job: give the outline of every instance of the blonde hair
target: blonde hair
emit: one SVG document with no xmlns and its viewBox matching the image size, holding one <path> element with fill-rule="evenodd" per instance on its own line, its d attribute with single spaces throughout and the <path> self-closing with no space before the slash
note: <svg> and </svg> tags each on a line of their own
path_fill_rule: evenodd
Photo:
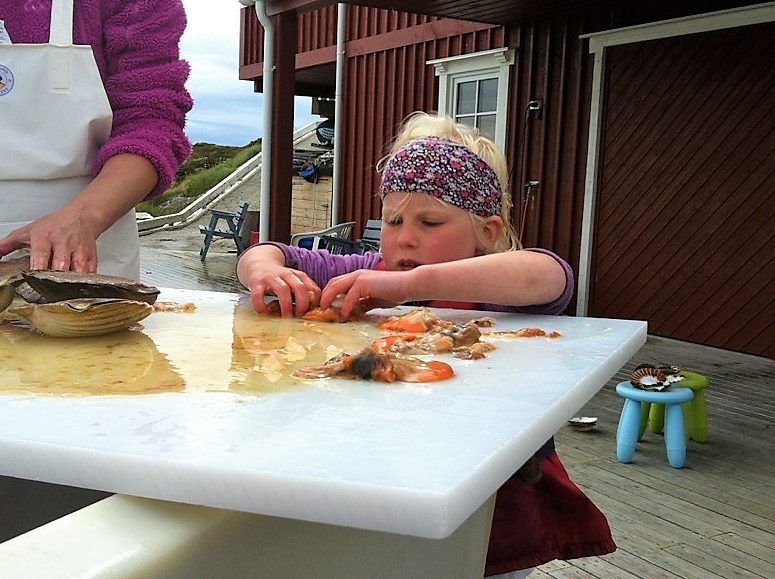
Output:
<svg viewBox="0 0 775 579">
<path fill-rule="evenodd" d="M 491 167 L 497 176 L 501 191 L 501 218 L 504 226 L 500 238 L 492 249 L 493 252 L 521 249 L 521 245 L 511 221 L 512 200 L 508 187 L 508 169 L 505 156 L 493 141 L 481 135 L 478 129 L 456 122 L 452 118 L 442 115 L 435 115 L 420 111 L 411 114 L 405 119 L 401 130 L 395 138 L 388 154 L 379 161 L 377 168 L 381 172 L 385 164 L 401 147 L 414 140 L 429 137 L 440 137 L 463 145 L 482 159 Z M 469 212 L 477 232 L 481 229 L 475 226 L 481 223 L 484 218 Z M 442 200 L 438 200 L 441 204 L 450 205 Z"/>
</svg>

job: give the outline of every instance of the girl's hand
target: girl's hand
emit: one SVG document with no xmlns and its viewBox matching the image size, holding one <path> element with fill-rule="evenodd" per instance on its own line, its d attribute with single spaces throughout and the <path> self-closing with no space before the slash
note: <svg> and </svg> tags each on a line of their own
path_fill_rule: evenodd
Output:
<svg viewBox="0 0 775 579">
<path fill-rule="evenodd" d="M 264 296 L 272 295 L 277 297 L 282 317 L 301 316 L 312 307 L 316 306 L 320 296 L 320 289 L 311 278 L 301 271 L 285 267 L 283 253 L 277 248 L 270 245 L 253 247 L 243 254 L 238 262 L 237 268 L 238 278 L 245 287 L 250 290 L 253 307 L 260 314 L 266 315 L 270 313 Z"/>
<path fill-rule="evenodd" d="M 283 317 L 301 316 L 311 308 L 316 306 L 319 301 L 321 290 L 304 272 L 282 266 L 272 266 L 260 273 L 251 276 L 250 281 L 251 300 L 255 310 L 261 314 L 270 314 L 265 298 L 269 294 L 277 297 L 281 313 Z"/>
<path fill-rule="evenodd" d="M 331 279 L 320 296 L 320 307 L 324 309 L 330 306 L 335 298 L 343 293 L 345 296 L 341 304 L 341 314 L 344 319 L 348 319 L 355 305 L 361 302 L 368 302 L 371 307 L 390 307 L 412 299 L 408 290 L 412 277 L 412 271 L 391 271 L 359 270 Z"/>
</svg>

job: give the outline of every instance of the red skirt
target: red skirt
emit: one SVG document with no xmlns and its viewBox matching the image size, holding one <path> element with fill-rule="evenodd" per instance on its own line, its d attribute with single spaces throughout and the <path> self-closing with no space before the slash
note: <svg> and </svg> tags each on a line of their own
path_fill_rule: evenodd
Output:
<svg viewBox="0 0 775 579">
<path fill-rule="evenodd" d="M 485 571 L 485 576 L 494 575 L 537 566 L 555 559 L 571 559 L 612 553 L 616 548 L 605 516 L 570 479 L 557 454 L 553 452 L 541 460 L 542 478 L 536 485 L 528 485 L 514 475 L 498 490 L 497 494 Z"/>
</svg>

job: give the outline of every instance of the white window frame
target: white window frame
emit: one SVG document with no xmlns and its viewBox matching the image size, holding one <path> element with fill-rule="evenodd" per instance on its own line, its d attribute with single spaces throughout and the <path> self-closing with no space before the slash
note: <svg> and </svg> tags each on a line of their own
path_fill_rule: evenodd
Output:
<svg viewBox="0 0 775 579">
<path fill-rule="evenodd" d="M 457 86 L 462 82 L 476 81 L 494 78 L 498 80 L 498 89 L 496 111 L 495 142 L 501 150 L 505 150 L 507 121 L 510 70 L 514 62 L 514 50 L 510 48 L 501 48 L 481 52 L 427 61 L 426 64 L 434 66 L 436 75 L 439 79 L 439 92 L 438 113 L 455 118 L 455 109 Z"/>
</svg>

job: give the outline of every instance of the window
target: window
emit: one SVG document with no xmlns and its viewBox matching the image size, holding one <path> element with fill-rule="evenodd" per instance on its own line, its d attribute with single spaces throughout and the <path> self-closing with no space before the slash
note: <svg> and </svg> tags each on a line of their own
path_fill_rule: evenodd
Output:
<svg viewBox="0 0 775 579">
<path fill-rule="evenodd" d="M 492 139 L 504 150 L 505 142 L 507 107 L 510 67 L 514 62 L 513 49 L 502 48 L 473 54 L 428 61 L 427 64 L 433 65 L 439 80 L 439 113 L 448 115 L 457 121 L 478 128 L 482 134 Z"/>
</svg>

